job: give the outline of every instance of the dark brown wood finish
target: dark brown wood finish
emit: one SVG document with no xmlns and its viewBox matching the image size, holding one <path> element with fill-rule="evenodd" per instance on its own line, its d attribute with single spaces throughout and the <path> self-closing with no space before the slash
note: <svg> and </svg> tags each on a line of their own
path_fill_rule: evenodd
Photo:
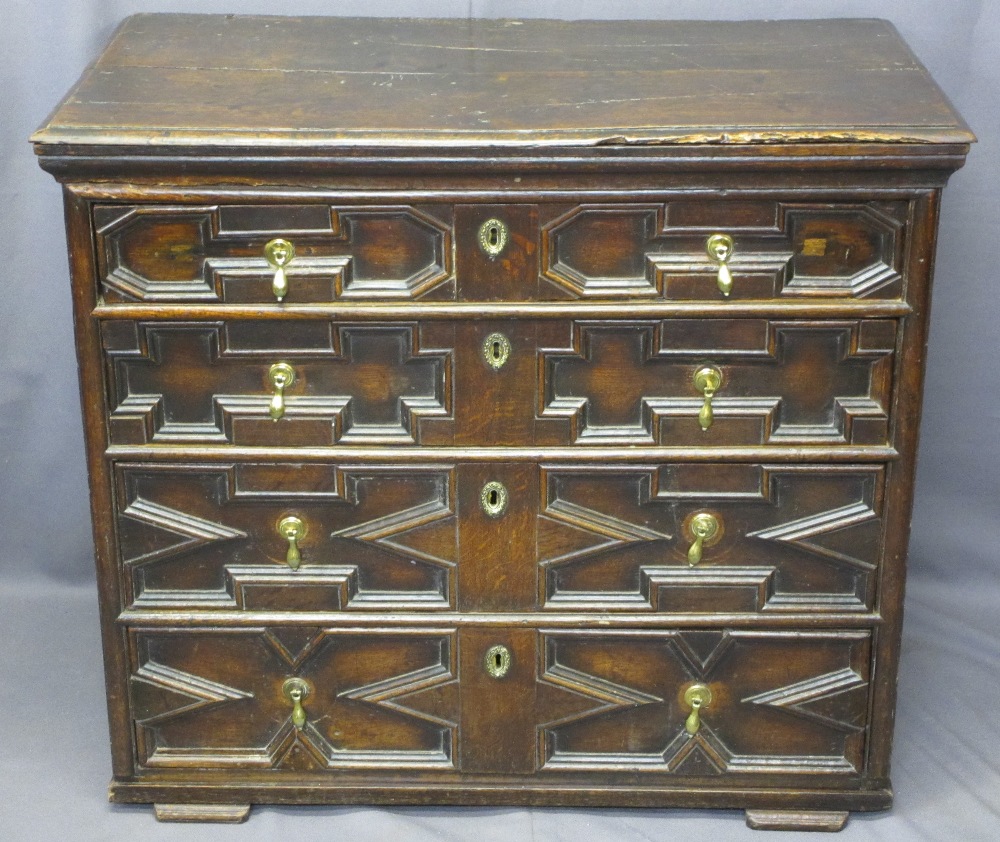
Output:
<svg viewBox="0 0 1000 842">
<path fill-rule="evenodd" d="M 974 138 L 888 23 L 878 21 L 688 22 L 425 21 L 142 15 L 127 19 L 104 54 L 33 139 L 42 164 L 64 184 L 111 724 L 115 801 L 155 803 L 158 819 L 241 821 L 252 803 L 400 803 L 739 807 L 756 828 L 840 829 L 849 810 L 886 809 L 906 552 L 939 192 Z M 264 244 L 278 237 L 295 243 L 287 296 L 277 301 Z M 706 240 L 716 232 L 732 237 L 732 293 L 725 295 Z M 706 430 L 695 372 L 709 365 L 721 373 Z M 270 368 L 279 362 L 295 370 L 275 419 Z M 692 721 L 691 686 L 711 692 Z M 696 523 L 709 514 L 718 528 L 699 542 Z M 301 522 L 293 541 L 281 528 L 288 517 Z"/>
</svg>

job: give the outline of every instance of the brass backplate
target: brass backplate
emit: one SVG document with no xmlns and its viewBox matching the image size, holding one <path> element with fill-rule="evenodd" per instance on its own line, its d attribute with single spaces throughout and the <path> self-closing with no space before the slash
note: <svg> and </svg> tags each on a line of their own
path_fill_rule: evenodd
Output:
<svg viewBox="0 0 1000 842">
<path fill-rule="evenodd" d="M 290 677 L 284 681 L 282 688 L 282 692 L 285 698 L 290 702 L 294 702 L 293 692 L 298 690 L 300 701 L 306 698 L 310 695 L 311 689 L 311 685 L 304 679 L 297 677 Z"/>
<path fill-rule="evenodd" d="M 289 387 L 295 380 L 295 372 L 291 365 L 283 362 L 279 362 L 271 366 L 268 373 L 269 379 L 274 387 L 284 389 Z"/>
</svg>

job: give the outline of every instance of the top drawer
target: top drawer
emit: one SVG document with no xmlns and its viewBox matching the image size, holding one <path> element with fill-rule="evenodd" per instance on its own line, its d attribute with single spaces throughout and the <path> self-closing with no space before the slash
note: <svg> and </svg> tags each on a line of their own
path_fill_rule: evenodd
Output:
<svg viewBox="0 0 1000 842">
<path fill-rule="evenodd" d="M 344 301 L 382 302 L 421 301 L 706 301 L 721 307 L 732 301 L 899 299 L 903 296 L 902 264 L 907 202 L 806 203 L 747 197 L 721 200 L 667 198 L 661 201 L 572 204 L 567 203 L 362 205 L 358 204 L 240 205 L 98 205 L 93 209 L 104 303 L 317 304 Z M 289 246 L 268 249 L 275 239 Z"/>
</svg>

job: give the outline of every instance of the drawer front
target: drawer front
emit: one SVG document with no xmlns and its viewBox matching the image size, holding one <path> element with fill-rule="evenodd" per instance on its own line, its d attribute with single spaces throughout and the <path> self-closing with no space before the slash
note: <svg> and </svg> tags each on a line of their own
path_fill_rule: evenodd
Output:
<svg viewBox="0 0 1000 842">
<path fill-rule="evenodd" d="M 127 464 L 115 466 L 118 543 L 124 578 L 125 604 L 134 609 L 173 609 L 259 611 L 444 610 L 455 606 L 458 536 L 453 467 L 394 466 L 342 467 L 321 463 L 289 463 L 209 465 Z"/>
<path fill-rule="evenodd" d="M 452 427 L 451 348 L 438 346 L 432 328 L 410 323 L 386 324 L 336 324 L 324 321 L 135 322 L 111 321 L 101 324 L 112 403 L 109 432 L 112 444 L 189 443 L 277 446 L 318 446 L 338 444 L 410 444 L 421 441 L 422 426 L 439 421 Z"/>
<path fill-rule="evenodd" d="M 453 266 L 453 210 L 448 206 L 367 206 L 305 205 L 222 205 L 188 206 L 100 205 L 94 211 L 101 293 L 107 303 L 279 303 L 274 280 L 279 267 L 288 286 L 280 300 L 290 303 L 323 303 L 341 299 L 448 300 L 456 296 Z M 292 243 L 293 251 L 282 255 L 268 254 L 267 244 L 276 239 Z"/>
<path fill-rule="evenodd" d="M 357 632 L 296 627 L 221 631 L 130 632 L 131 668 L 130 691 L 139 765 L 148 768 L 279 768 L 291 771 L 322 769 L 453 769 L 459 728 L 456 637 L 454 629 Z M 302 696 L 296 706 L 293 690 L 298 686 Z"/>
<path fill-rule="evenodd" d="M 539 580 L 546 608 L 605 611 L 628 610 L 704 614 L 871 611 L 882 544 L 882 514 L 885 471 L 882 466 L 737 464 L 638 466 L 546 466 L 540 473 L 541 500 L 536 539 Z"/>
<path fill-rule="evenodd" d="M 247 768 L 285 772 L 362 770 L 371 775 L 467 773 L 509 775 L 530 781 L 598 771 L 606 781 L 641 774 L 671 779 L 710 778 L 734 785 L 765 785 L 819 773 L 855 781 L 863 774 L 872 640 L 868 631 L 816 631 L 668 630 L 624 632 L 497 627 L 349 629 L 280 626 L 237 630 L 131 630 L 129 695 L 141 768 Z"/>
<path fill-rule="evenodd" d="M 891 320 L 789 321 L 758 319 L 678 319 L 658 321 L 575 321 L 566 327 L 566 345 L 538 350 L 540 416 L 544 419 L 564 419 L 567 443 L 617 445 L 642 444 L 698 447 L 797 444 L 886 445 L 897 324 Z"/>
<path fill-rule="evenodd" d="M 705 301 L 721 308 L 729 301 L 900 299 L 903 293 L 902 263 L 907 202 L 806 203 L 778 198 L 740 197 L 725 200 L 666 197 L 638 202 L 484 204 L 480 203 L 233 205 L 97 205 L 94 214 L 101 293 L 106 303 L 150 303 L 304 304 L 340 301 L 505 301 L 650 300 Z M 291 243 L 291 251 L 268 252 L 268 244 L 275 239 Z"/>
<path fill-rule="evenodd" d="M 507 462 L 419 465 L 249 462 L 211 465 L 122 463 L 115 466 L 118 541 L 126 605 L 134 610 L 305 611 L 535 611 L 705 615 L 871 612 L 882 544 L 883 466 L 765 464 L 553 465 Z"/>
<path fill-rule="evenodd" d="M 565 297 L 588 299 L 640 299 L 699 300 L 717 302 L 748 300 L 792 300 L 804 298 L 899 299 L 903 293 L 901 270 L 908 207 L 906 202 L 810 203 L 744 196 L 728 200 L 671 198 L 661 202 L 546 206 L 541 214 L 541 270 L 544 278 Z M 729 238 L 722 252 L 715 250 L 712 238 L 720 233 Z M 728 288 L 719 271 L 724 262 L 730 278 Z"/>
<path fill-rule="evenodd" d="M 544 711 L 539 727 L 542 772 L 569 770 L 607 770 L 703 777 L 830 774 L 852 776 L 863 772 L 869 690 L 870 635 L 862 631 L 800 632 L 725 631 L 575 632 L 542 632 L 540 684 L 588 696 L 595 701 L 572 712 L 566 704 Z M 696 720 L 692 722 L 692 685 L 706 689 Z"/>
<path fill-rule="evenodd" d="M 376 323 L 280 320 L 200 322 L 105 321 L 101 326 L 110 388 L 110 439 L 113 444 L 186 443 L 286 446 L 401 444 L 488 446 L 662 445 L 700 448 L 772 445 L 886 446 L 897 326 L 893 320 L 794 321 L 759 319 L 675 319 L 650 321 L 495 320 Z M 282 365 L 291 367 L 280 390 L 273 373 Z"/>
</svg>

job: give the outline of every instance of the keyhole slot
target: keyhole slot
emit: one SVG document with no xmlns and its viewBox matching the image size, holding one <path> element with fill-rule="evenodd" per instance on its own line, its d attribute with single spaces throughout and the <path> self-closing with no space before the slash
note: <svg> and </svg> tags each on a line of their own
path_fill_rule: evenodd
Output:
<svg viewBox="0 0 1000 842">
<path fill-rule="evenodd" d="M 494 370 L 498 370 L 504 366 L 510 356 L 511 350 L 511 344 L 507 337 L 500 333 L 493 333 L 486 337 L 483 343 L 482 350 L 483 356 L 488 366 Z"/>
<path fill-rule="evenodd" d="M 480 227 L 478 233 L 479 246 L 492 259 L 499 255 L 506 246 L 508 238 L 508 231 L 506 225 L 498 219 L 492 218 L 485 221 Z"/>
<path fill-rule="evenodd" d="M 506 488 L 500 483 L 496 481 L 492 481 L 485 484 L 481 492 L 481 507 L 486 515 L 493 518 L 498 518 L 505 512 L 508 502 L 508 493 Z"/>
<path fill-rule="evenodd" d="M 486 672 L 495 679 L 503 678 L 508 672 L 510 668 L 512 659 L 510 650 L 502 644 L 498 644 L 493 646 L 487 651 L 483 662 Z"/>
</svg>

